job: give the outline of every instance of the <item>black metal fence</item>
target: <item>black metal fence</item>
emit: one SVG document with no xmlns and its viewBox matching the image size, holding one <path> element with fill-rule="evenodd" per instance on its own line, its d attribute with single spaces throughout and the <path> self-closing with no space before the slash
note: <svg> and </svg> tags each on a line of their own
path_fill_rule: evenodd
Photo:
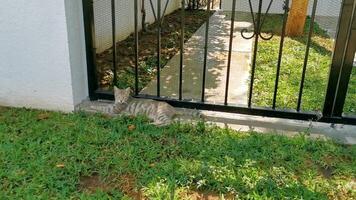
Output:
<svg viewBox="0 0 356 200">
<path fill-rule="evenodd" d="M 308 63 L 309 51 L 312 40 L 315 17 L 318 5 L 318 0 L 312 0 L 313 5 L 310 17 L 309 31 L 307 37 L 306 47 L 297 103 L 297 107 L 293 110 L 284 110 L 276 108 L 276 101 L 279 88 L 280 74 L 288 14 L 289 10 L 290 0 L 285 0 L 283 5 L 284 10 L 283 17 L 283 26 L 280 35 L 279 53 L 277 61 L 272 105 L 268 108 L 262 107 L 254 107 L 252 100 L 255 81 L 256 59 L 258 55 L 258 49 L 260 40 L 269 41 L 274 35 L 272 33 L 267 36 L 262 33 L 262 27 L 265 21 L 273 0 L 258 0 L 258 6 L 255 11 L 250 0 L 248 0 L 251 10 L 253 26 L 252 34 L 245 34 L 252 30 L 242 29 L 239 34 L 246 39 L 254 39 L 249 89 L 248 96 L 248 101 L 246 106 L 234 106 L 228 99 L 229 92 L 230 88 L 235 86 L 229 84 L 231 66 L 232 46 L 235 33 L 234 31 L 236 0 L 232 0 L 231 27 L 229 34 L 229 45 L 228 49 L 225 94 L 224 102 L 220 104 L 206 102 L 205 98 L 207 65 L 208 59 L 208 40 L 210 24 L 209 17 L 206 19 L 205 26 L 204 60 L 202 71 L 202 89 L 200 102 L 195 101 L 185 100 L 183 94 L 183 87 L 184 43 L 185 13 L 188 6 L 195 6 L 193 1 L 181 1 L 180 57 L 178 98 L 162 97 L 160 89 L 162 84 L 160 74 L 161 68 L 161 23 L 164 17 L 160 13 L 164 13 L 167 8 L 167 4 L 161 4 L 163 0 L 157 0 L 157 7 L 153 8 L 151 0 L 152 9 L 155 10 L 154 15 L 157 24 L 156 35 L 157 45 L 156 52 L 156 78 L 157 88 L 156 95 L 146 95 L 140 94 L 139 87 L 139 48 L 145 48 L 139 46 L 139 21 L 138 17 L 139 11 L 139 0 L 134 0 L 134 28 L 135 68 L 134 72 L 135 74 L 134 93 L 136 98 L 148 98 L 168 102 L 174 106 L 181 107 L 255 115 L 326 122 L 335 123 L 356 124 L 356 117 L 348 116 L 343 115 L 343 111 L 352 69 L 356 46 L 356 21 L 355 6 L 356 2 L 353 0 L 343 0 L 333 54 L 324 106 L 322 112 L 306 112 L 301 109 L 305 79 Z M 83 0 L 83 5 L 85 24 L 86 42 L 90 98 L 93 100 L 100 99 L 113 99 L 113 93 L 101 90 L 98 85 L 96 71 L 96 55 L 93 2 L 92 0 Z M 113 40 L 112 54 L 114 82 L 117 80 L 116 63 L 117 59 L 116 46 L 116 33 L 115 0 L 111 0 L 112 32 L 112 42 Z M 206 0 L 205 9 L 210 12 L 213 0 Z M 267 1 L 267 10 L 263 11 L 261 5 Z"/>
</svg>

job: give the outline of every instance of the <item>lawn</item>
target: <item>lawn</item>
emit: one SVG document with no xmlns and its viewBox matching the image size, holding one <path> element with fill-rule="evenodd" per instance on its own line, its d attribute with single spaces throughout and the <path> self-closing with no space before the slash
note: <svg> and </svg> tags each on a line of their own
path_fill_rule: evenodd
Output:
<svg viewBox="0 0 356 200">
<path fill-rule="evenodd" d="M 271 134 L 260 134 L 253 132 L 244 133 L 205 124 L 201 122 L 194 125 L 176 123 L 163 128 L 158 128 L 147 123 L 146 119 L 129 117 L 111 118 L 99 115 L 89 115 L 82 113 L 69 114 L 23 109 L 0 108 L 0 199 L 135 199 L 139 198 L 154 199 L 189 199 L 203 194 L 217 200 L 219 195 L 227 197 L 235 196 L 239 199 L 349 199 L 356 198 L 355 188 L 356 172 L 356 146 L 347 146 L 320 139 L 311 141 L 305 133 L 294 137 L 289 137 Z"/>
<path fill-rule="evenodd" d="M 350 79 L 349 88 L 348 86 L 348 91 L 345 102 L 344 112 L 348 114 L 354 115 L 356 112 L 356 67 L 355 65 L 352 71 L 352 75 Z"/>
<path fill-rule="evenodd" d="M 314 33 L 311 44 L 306 74 L 305 84 L 302 101 L 302 110 L 311 111 L 321 111 L 323 107 L 331 62 L 332 54 L 334 43 L 333 39 L 329 37 L 325 31 L 316 23 L 314 27 Z M 254 106 L 271 107 L 273 98 L 280 41 L 280 35 L 282 27 L 282 15 L 268 15 L 262 31 L 272 31 L 276 34 L 271 41 L 259 40 L 256 68 L 256 74 L 253 98 Z M 286 37 L 283 50 L 278 93 L 277 98 L 277 108 L 286 109 L 296 109 L 305 54 L 306 49 L 307 37 L 309 30 L 310 19 L 308 19 L 305 28 L 305 35 L 298 37 Z M 351 80 L 349 88 L 349 92 L 344 111 L 350 113 L 354 112 L 356 115 L 356 80 Z M 352 76 L 356 78 L 356 70 L 353 70 Z"/>
</svg>

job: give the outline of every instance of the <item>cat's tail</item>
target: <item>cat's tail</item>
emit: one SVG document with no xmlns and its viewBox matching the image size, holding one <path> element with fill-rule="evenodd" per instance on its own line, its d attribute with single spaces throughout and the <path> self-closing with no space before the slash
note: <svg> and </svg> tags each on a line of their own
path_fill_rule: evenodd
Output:
<svg viewBox="0 0 356 200">
<path fill-rule="evenodd" d="M 203 119 L 204 116 L 203 115 L 200 110 L 193 109 L 181 108 L 176 108 L 176 118 L 180 119 L 197 120 Z"/>
<path fill-rule="evenodd" d="M 113 103 L 107 102 L 94 101 L 92 102 L 84 102 L 79 106 L 77 110 L 86 112 L 91 113 L 98 113 L 111 115 L 115 114 L 115 107 Z"/>
</svg>

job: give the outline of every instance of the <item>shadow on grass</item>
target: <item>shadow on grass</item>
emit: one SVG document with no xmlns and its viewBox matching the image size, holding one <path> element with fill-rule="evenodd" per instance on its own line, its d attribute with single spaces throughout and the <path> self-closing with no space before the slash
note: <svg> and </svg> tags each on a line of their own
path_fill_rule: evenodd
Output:
<svg viewBox="0 0 356 200">
<path fill-rule="evenodd" d="M 328 36 L 326 31 L 322 29 L 315 23 L 311 42 L 306 74 L 305 86 L 303 91 L 302 104 L 302 109 L 308 111 L 321 111 L 324 103 L 326 87 L 328 79 L 328 75 L 331 63 L 333 46 L 333 40 Z M 286 37 L 285 39 L 282 57 L 281 71 L 277 99 L 277 107 L 283 109 L 296 109 L 297 105 L 299 90 L 302 74 L 310 23 L 310 19 L 307 18 L 304 35 L 296 37 Z M 282 29 L 282 23 L 283 19 L 282 15 L 269 15 L 266 19 L 266 21 L 262 31 L 271 31 L 276 35 L 271 41 L 260 41 L 259 45 L 256 72 L 256 88 L 254 96 L 254 103 L 259 106 L 271 107 L 272 103 L 279 50 L 280 36 Z"/>
</svg>

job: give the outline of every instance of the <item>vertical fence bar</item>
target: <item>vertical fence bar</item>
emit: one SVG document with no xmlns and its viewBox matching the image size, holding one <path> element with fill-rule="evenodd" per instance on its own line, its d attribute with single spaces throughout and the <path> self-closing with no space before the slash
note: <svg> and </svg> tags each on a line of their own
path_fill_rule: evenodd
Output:
<svg viewBox="0 0 356 200">
<path fill-rule="evenodd" d="M 224 0 L 218 0 L 220 1 L 219 4 L 219 9 L 222 9 L 222 1 Z"/>
<path fill-rule="evenodd" d="M 111 6 L 112 24 L 112 45 L 113 51 L 112 49 L 113 57 L 113 71 L 114 75 L 113 80 L 113 84 L 114 86 L 117 82 L 117 69 L 116 71 L 117 63 L 117 55 L 116 38 L 116 23 L 115 4 L 115 0 L 111 0 Z"/>
<path fill-rule="evenodd" d="M 139 77 L 138 79 L 139 74 L 138 70 L 139 60 L 139 55 L 138 32 L 138 0 L 134 0 L 134 27 L 135 31 L 134 35 L 135 39 L 135 95 L 137 96 L 139 92 Z"/>
<path fill-rule="evenodd" d="M 334 105 L 337 92 L 337 88 L 343 62 L 344 58 L 345 48 L 347 44 L 349 25 L 350 27 L 350 22 L 353 12 L 354 0 L 343 0 L 339 18 L 338 29 L 335 41 L 335 45 L 333 55 L 331 67 L 329 74 L 328 83 L 324 104 L 323 111 L 323 116 L 328 117 L 335 116 L 333 112 Z M 341 117 L 340 115 L 336 117 Z"/>
<path fill-rule="evenodd" d="M 333 114 L 336 116 L 342 116 L 344 109 L 345 102 L 347 95 L 347 94 L 349 87 L 350 80 L 352 73 L 354 60 L 355 56 L 356 46 L 356 1 L 354 4 L 353 13 L 353 17 L 350 28 L 348 36 L 348 40 L 345 51 L 343 64 L 341 67 L 341 69 L 339 81 L 337 88 L 337 94 L 335 100 L 335 102 L 333 108 Z"/>
<path fill-rule="evenodd" d="M 89 96 L 90 100 L 97 100 L 96 92 L 95 92 L 98 88 L 98 83 L 96 71 L 96 49 L 95 38 L 94 13 L 93 8 L 95 3 L 91 0 L 82 0 L 83 6 L 83 12 L 84 24 L 85 34 L 86 54 L 87 68 L 88 74 L 87 72 L 88 82 Z"/>
<path fill-rule="evenodd" d="M 160 97 L 160 77 L 161 59 L 161 0 L 157 0 L 157 97 Z"/>
<path fill-rule="evenodd" d="M 305 55 L 303 69 L 302 73 L 302 77 L 300 87 L 298 98 L 297 110 L 298 112 L 301 110 L 301 106 L 303 90 L 305 81 L 306 71 L 308 62 L 310 46 L 312 39 L 313 32 L 316 12 L 317 4 L 318 4 L 318 0 L 314 0 L 312 11 L 312 15 L 311 18 L 309 31 L 308 38 L 307 42 Z"/>
<path fill-rule="evenodd" d="M 157 20 L 157 18 L 154 7 L 152 0 L 149 0 L 152 11 L 152 13 L 154 17 L 155 20 Z"/>
<path fill-rule="evenodd" d="M 211 0 L 208 0 L 207 13 L 208 11 L 207 16 L 206 25 L 205 36 L 204 53 L 204 58 L 203 73 L 202 88 L 202 92 L 201 101 L 204 102 L 205 100 L 205 91 L 206 79 L 207 63 L 208 45 L 209 30 L 210 20 L 210 6 Z"/>
<path fill-rule="evenodd" d="M 224 104 L 227 105 L 228 103 L 228 98 L 229 86 L 230 76 L 231 60 L 232 54 L 233 40 L 234 32 L 235 16 L 236 4 L 236 0 L 233 0 L 232 5 L 231 25 L 230 32 L 229 50 L 228 55 L 227 72 L 226 84 L 225 93 L 225 99 Z"/>
<path fill-rule="evenodd" d="M 289 9 L 289 0 L 285 0 L 285 4 L 284 7 L 285 11 L 283 17 L 283 25 L 282 30 L 280 43 L 278 60 L 277 67 L 276 75 L 274 92 L 273 99 L 273 103 L 272 108 L 275 109 L 276 107 L 276 101 L 278 90 L 279 79 L 280 73 L 281 63 L 282 59 L 284 42 L 286 29 L 286 25 Z"/>
<path fill-rule="evenodd" d="M 185 28 L 184 30 L 185 22 L 185 0 L 182 0 L 181 5 L 182 6 L 181 11 L 181 29 L 180 46 L 180 62 L 179 79 L 179 100 L 182 100 L 182 91 L 183 83 L 182 85 L 183 79 L 183 74 L 184 56 L 184 34 Z"/>
<path fill-rule="evenodd" d="M 255 38 L 254 49 L 254 53 L 252 63 L 251 77 L 250 84 L 249 96 L 248 103 L 248 107 L 251 108 L 252 102 L 253 87 L 254 83 L 255 70 L 256 66 L 256 62 L 258 46 L 259 37 L 260 27 L 260 23 L 262 8 L 262 0 L 259 0 L 259 4 L 258 9 L 256 27 L 254 28 L 258 30 L 254 30 L 255 32 Z"/>
<path fill-rule="evenodd" d="M 169 1 L 170 0 L 166 0 L 166 1 L 162 14 L 162 16 L 165 16 L 166 11 L 168 7 Z M 163 20 L 162 19 L 162 21 L 163 21 Z"/>
</svg>

